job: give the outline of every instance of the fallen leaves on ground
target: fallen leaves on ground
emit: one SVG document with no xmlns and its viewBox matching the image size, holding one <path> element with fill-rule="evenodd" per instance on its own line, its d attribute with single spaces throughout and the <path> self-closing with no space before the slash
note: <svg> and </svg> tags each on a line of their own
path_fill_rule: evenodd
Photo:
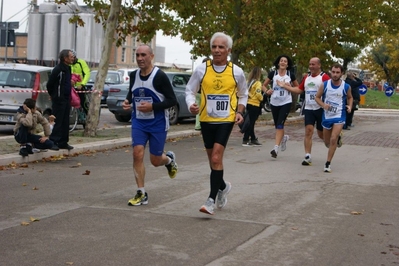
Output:
<svg viewBox="0 0 399 266">
<path fill-rule="evenodd" d="M 91 171 L 87 170 L 81 175 L 90 175 L 90 172 Z"/>
<path fill-rule="evenodd" d="M 81 163 L 77 163 L 76 165 L 71 166 L 71 168 L 77 168 L 81 166 L 82 164 Z"/>
<path fill-rule="evenodd" d="M 30 217 L 30 221 L 32 222 L 41 221 L 39 219 L 32 217 Z"/>
<path fill-rule="evenodd" d="M 351 211 L 351 213 L 349 214 L 355 215 L 359 215 L 363 214 L 363 212 L 355 211 Z"/>
</svg>

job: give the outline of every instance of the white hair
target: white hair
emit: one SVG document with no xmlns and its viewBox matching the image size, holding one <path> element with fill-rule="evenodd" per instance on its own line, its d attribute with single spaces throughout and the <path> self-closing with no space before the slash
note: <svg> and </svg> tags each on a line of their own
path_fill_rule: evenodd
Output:
<svg viewBox="0 0 399 266">
<path fill-rule="evenodd" d="M 215 39 L 219 37 L 221 37 L 225 39 L 227 43 L 227 48 L 230 49 L 231 49 L 233 45 L 233 41 L 231 37 L 222 32 L 218 32 L 214 33 L 210 41 L 210 47 L 212 50 L 212 45 Z"/>
</svg>

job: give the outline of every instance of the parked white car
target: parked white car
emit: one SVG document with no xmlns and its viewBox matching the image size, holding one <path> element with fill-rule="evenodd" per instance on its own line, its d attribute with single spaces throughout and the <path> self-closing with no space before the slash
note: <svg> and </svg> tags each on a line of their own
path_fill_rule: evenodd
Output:
<svg viewBox="0 0 399 266">
<path fill-rule="evenodd" d="M 36 106 L 41 109 L 44 114 L 47 115 L 51 114 L 51 109 L 52 103 L 49 95 L 46 90 L 46 85 L 51 73 L 52 68 L 43 66 L 20 64 L 4 64 L 0 66 L 0 124 L 15 124 L 16 120 L 16 114 L 19 107 L 22 106 L 25 99 L 32 98 L 36 100 Z"/>
<path fill-rule="evenodd" d="M 137 69 L 138 68 L 121 68 L 123 69 L 118 69 L 118 73 L 119 72 L 121 73 L 123 77 L 124 83 L 129 83 L 130 81 L 130 73 Z"/>
</svg>

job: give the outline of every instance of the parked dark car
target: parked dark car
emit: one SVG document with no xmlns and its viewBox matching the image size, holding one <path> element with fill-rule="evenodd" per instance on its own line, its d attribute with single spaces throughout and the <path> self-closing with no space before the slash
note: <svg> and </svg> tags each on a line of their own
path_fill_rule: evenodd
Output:
<svg viewBox="0 0 399 266">
<path fill-rule="evenodd" d="M 192 114 L 189 111 L 185 101 L 185 89 L 187 84 L 190 77 L 190 73 L 170 72 L 165 72 L 171 83 L 178 101 L 177 105 L 169 109 L 169 119 L 171 125 L 176 124 L 180 119 L 194 117 L 196 116 Z M 129 84 L 122 84 L 118 85 L 110 86 L 107 100 L 107 104 L 109 111 L 113 113 L 116 119 L 120 122 L 126 122 L 130 121 L 131 117 L 131 110 L 123 110 L 122 105 L 123 102 L 126 98 L 128 91 Z"/>
<path fill-rule="evenodd" d="M 109 70 L 107 73 L 106 80 L 105 78 L 104 88 L 101 99 L 101 104 L 106 104 L 106 101 L 108 94 L 110 86 L 118 84 L 123 84 L 124 82 L 123 78 L 122 73 L 117 70 Z M 98 72 L 97 70 L 90 72 L 90 78 L 86 86 L 88 90 L 92 90 L 94 85 L 95 80 Z"/>
</svg>

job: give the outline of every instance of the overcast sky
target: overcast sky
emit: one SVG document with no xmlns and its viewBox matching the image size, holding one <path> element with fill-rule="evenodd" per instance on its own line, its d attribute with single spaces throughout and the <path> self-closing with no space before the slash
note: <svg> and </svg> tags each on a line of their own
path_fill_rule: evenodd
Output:
<svg viewBox="0 0 399 266">
<path fill-rule="evenodd" d="M 170 63 L 192 65 L 190 50 L 191 50 L 191 46 L 187 43 L 183 42 L 180 38 L 164 36 L 163 37 L 162 32 L 157 32 L 157 46 L 162 46 L 166 48 L 165 55 L 165 62 Z M 18 32 L 27 32 L 27 22 L 28 10 L 29 5 L 28 4 L 32 0 L 0 0 L 3 5 L 2 10 L 2 21 L 12 22 L 16 21 L 20 22 Z M 195 62 L 194 67 L 198 65 L 202 61 L 202 57 Z M 49 2 L 44 0 L 37 0 L 39 6 L 42 2 Z M 79 0 L 77 1 L 79 4 L 83 4 L 83 1 Z"/>
</svg>

